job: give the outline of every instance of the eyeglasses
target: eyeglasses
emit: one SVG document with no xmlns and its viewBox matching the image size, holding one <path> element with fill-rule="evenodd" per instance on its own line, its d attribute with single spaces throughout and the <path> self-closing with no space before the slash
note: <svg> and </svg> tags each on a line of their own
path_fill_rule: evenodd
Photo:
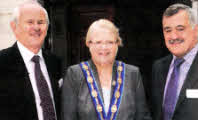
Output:
<svg viewBox="0 0 198 120">
<path fill-rule="evenodd" d="M 92 42 L 94 41 L 89 41 L 89 44 L 92 44 L 96 46 L 97 47 L 103 45 L 107 45 L 105 46 L 111 47 L 119 42 L 117 41 L 106 41 L 104 42 L 100 41 Z"/>
</svg>

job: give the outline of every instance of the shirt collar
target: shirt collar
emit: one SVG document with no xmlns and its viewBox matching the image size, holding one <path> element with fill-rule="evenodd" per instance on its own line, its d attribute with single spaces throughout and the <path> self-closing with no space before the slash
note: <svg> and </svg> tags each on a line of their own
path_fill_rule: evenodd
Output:
<svg viewBox="0 0 198 120">
<path fill-rule="evenodd" d="M 28 61 L 32 61 L 31 60 L 34 55 L 38 55 L 41 59 L 42 61 L 43 57 L 42 55 L 42 51 L 41 48 L 37 54 L 35 54 L 24 46 L 23 44 L 18 41 L 17 40 L 17 44 L 20 52 L 22 56 L 25 63 L 30 62 Z"/>
</svg>

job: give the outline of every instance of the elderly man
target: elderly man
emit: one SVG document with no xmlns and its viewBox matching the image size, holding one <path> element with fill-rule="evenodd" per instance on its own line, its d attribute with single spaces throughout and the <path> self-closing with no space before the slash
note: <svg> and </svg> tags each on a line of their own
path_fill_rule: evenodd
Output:
<svg viewBox="0 0 198 120">
<path fill-rule="evenodd" d="M 48 15 L 46 11 L 41 5 L 36 2 L 32 1 L 28 1 L 20 5 L 14 10 L 13 14 L 14 18 L 10 24 L 13 31 L 16 37 L 17 41 L 13 46 L 0 52 L 0 111 L 0 120 L 58 120 L 59 117 L 58 104 L 59 93 L 58 82 L 61 76 L 61 65 L 60 60 L 53 55 L 41 49 L 43 43 L 47 32 L 49 22 Z"/>
<path fill-rule="evenodd" d="M 198 27 L 196 23 L 195 16 L 191 8 L 185 5 L 181 4 L 175 4 L 167 8 L 163 15 L 163 19 L 162 22 L 163 26 L 163 30 L 166 46 L 172 54 L 161 59 L 155 62 L 153 66 L 152 77 L 152 88 L 151 86 L 152 92 L 151 98 L 153 116 L 155 120 L 198 120 L 198 113 L 197 109 L 198 103 L 198 74 L 197 76 L 198 70 L 198 55 L 197 51 L 198 51 L 197 37 L 198 37 L 197 33 Z"/>
</svg>

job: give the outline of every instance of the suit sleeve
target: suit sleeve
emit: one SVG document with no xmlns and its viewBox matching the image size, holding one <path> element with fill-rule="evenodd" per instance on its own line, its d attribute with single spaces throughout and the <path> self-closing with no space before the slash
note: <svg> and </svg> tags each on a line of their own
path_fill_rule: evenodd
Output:
<svg viewBox="0 0 198 120">
<path fill-rule="evenodd" d="M 77 120 L 77 97 L 78 97 L 76 89 L 77 87 L 76 85 L 75 87 L 74 80 L 75 77 L 73 76 L 75 75 L 71 68 L 70 67 L 67 71 L 66 75 L 65 73 L 62 89 L 61 102 L 62 105 L 60 106 L 62 107 L 61 110 L 62 111 L 61 114 L 62 120 Z"/>
<path fill-rule="evenodd" d="M 151 120 L 150 114 L 147 104 L 145 96 L 144 87 L 143 85 L 141 76 L 139 70 L 137 73 L 136 91 L 136 97 L 135 95 L 136 104 L 136 111 L 137 109 L 136 114 L 136 119 L 134 120 Z"/>
</svg>

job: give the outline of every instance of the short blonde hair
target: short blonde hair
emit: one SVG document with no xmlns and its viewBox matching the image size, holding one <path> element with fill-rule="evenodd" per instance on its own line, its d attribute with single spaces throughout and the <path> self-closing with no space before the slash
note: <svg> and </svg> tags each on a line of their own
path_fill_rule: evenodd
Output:
<svg viewBox="0 0 198 120">
<path fill-rule="evenodd" d="M 106 19 L 100 19 L 95 21 L 90 25 L 90 27 L 88 29 L 88 31 L 86 35 L 86 44 L 88 44 L 91 40 L 90 41 L 91 31 L 92 31 L 98 27 L 100 28 L 104 28 L 110 30 L 114 35 L 115 33 L 116 38 L 117 38 L 116 42 L 118 43 L 118 46 L 123 46 L 122 40 L 119 34 L 119 29 L 110 21 Z"/>
</svg>

